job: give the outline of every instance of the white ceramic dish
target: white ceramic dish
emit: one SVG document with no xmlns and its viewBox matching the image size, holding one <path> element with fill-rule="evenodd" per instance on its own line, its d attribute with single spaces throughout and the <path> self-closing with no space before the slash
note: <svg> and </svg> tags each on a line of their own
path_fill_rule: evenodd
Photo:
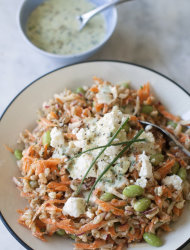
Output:
<svg viewBox="0 0 190 250">
<path fill-rule="evenodd" d="M 69 88 L 74 89 L 78 86 L 92 83 L 92 76 L 96 75 L 114 83 L 131 80 L 133 88 L 137 88 L 147 81 L 150 81 L 152 88 L 156 95 L 171 112 L 177 115 L 182 115 L 189 111 L 190 103 L 190 95 L 173 81 L 154 71 L 135 65 L 121 62 L 107 61 L 99 61 L 95 62 L 87 62 L 66 67 L 59 69 L 41 77 L 26 87 L 12 102 L 5 111 L 1 118 L 0 129 L 0 136 L 1 140 L 0 151 L 0 197 L 1 199 L 0 206 L 2 221 L 10 232 L 22 245 L 28 249 L 47 250 L 54 249 L 59 250 L 64 249 L 69 250 L 73 249 L 72 241 L 59 237 L 48 238 L 48 242 L 44 243 L 32 236 L 31 232 L 18 224 L 17 221 L 18 216 L 16 210 L 20 208 L 24 208 L 26 204 L 23 198 L 19 198 L 19 193 L 12 181 L 12 176 L 19 176 L 14 157 L 4 148 L 3 144 L 7 144 L 14 147 L 18 135 L 24 128 L 33 128 L 36 117 L 36 112 L 43 102 L 52 96 L 54 93 L 59 92 L 65 88 Z M 190 220 L 189 205 L 188 203 L 183 214 L 177 223 L 173 225 L 174 231 L 163 237 L 165 242 L 163 246 L 158 249 L 162 250 L 167 250 L 182 249 L 189 239 L 190 233 Z M 155 250 L 155 248 L 142 243 L 129 248 L 136 250 Z"/>
<path fill-rule="evenodd" d="M 113 6 L 107 9 L 102 12 L 103 15 L 105 20 L 106 30 L 104 38 L 99 44 L 89 50 L 86 51 L 78 54 L 65 55 L 57 54 L 50 53 L 43 50 L 34 45 L 28 38 L 26 34 L 26 24 L 29 16 L 34 9 L 43 2 L 46 0 L 24 0 L 21 5 L 18 15 L 18 25 L 22 35 L 26 42 L 34 49 L 38 52 L 45 56 L 49 56 L 48 57 L 60 62 L 64 62 L 66 64 L 76 63 L 77 62 L 82 61 L 93 55 L 95 53 L 109 40 L 113 33 L 115 29 L 117 22 L 117 11 L 115 7 Z M 99 6 L 108 2 L 108 0 L 88 0 L 91 2 L 96 6 Z"/>
</svg>

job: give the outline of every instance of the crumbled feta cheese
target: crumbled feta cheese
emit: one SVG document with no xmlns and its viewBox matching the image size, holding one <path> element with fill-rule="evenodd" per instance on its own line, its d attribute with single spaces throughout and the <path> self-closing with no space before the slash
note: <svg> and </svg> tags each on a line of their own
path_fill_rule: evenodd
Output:
<svg viewBox="0 0 190 250">
<path fill-rule="evenodd" d="M 74 197 L 70 197 L 66 202 L 63 208 L 63 211 L 62 211 L 64 215 L 69 215 L 73 217 L 79 217 L 80 215 L 85 213 L 85 200 L 82 198 Z"/>
<path fill-rule="evenodd" d="M 162 186 L 157 186 L 159 187 L 155 187 L 154 191 L 156 195 L 161 196 L 162 196 L 163 192 L 163 190 Z"/>
<path fill-rule="evenodd" d="M 142 164 L 139 174 L 140 177 L 150 178 L 153 177 L 152 168 L 152 166 L 149 160 L 149 157 L 143 152 L 144 153 L 139 156 L 139 162 L 140 160 Z"/>
<path fill-rule="evenodd" d="M 163 184 L 168 186 L 173 185 L 173 187 L 177 190 L 181 190 L 182 186 L 182 182 L 183 182 L 181 178 L 177 175 L 173 175 L 165 177 L 162 181 Z"/>
<path fill-rule="evenodd" d="M 51 192 L 47 195 L 52 199 L 56 199 L 56 192 Z"/>
<path fill-rule="evenodd" d="M 114 167 L 114 171 L 118 174 L 124 174 L 128 171 L 130 164 L 130 162 L 129 162 L 127 157 L 121 157 L 123 158 L 119 158 L 117 161 L 115 166 Z"/>
<path fill-rule="evenodd" d="M 139 139 L 144 139 L 148 142 L 153 143 L 155 142 L 155 139 L 152 133 L 153 132 L 143 132 L 139 137 Z"/>
<path fill-rule="evenodd" d="M 143 177 L 139 178 L 138 178 L 135 183 L 137 185 L 143 188 L 145 188 L 147 184 L 147 179 Z"/>
<path fill-rule="evenodd" d="M 64 145 L 65 142 L 64 137 L 61 130 L 60 130 L 55 127 L 51 130 L 50 137 L 51 137 L 51 141 L 50 145 L 55 148 Z"/>
<path fill-rule="evenodd" d="M 73 164 L 71 169 L 69 169 L 71 177 L 74 179 L 82 179 L 85 174 L 90 166 L 91 163 L 93 159 L 91 155 L 85 154 L 82 155 L 76 159 L 74 164 Z M 94 166 L 90 171 L 87 177 L 96 177 L 96 171 Z"/>
<path fill-rule="evenodd" d="M 96 94 L 97 102 L 101 104 L 102 103 L 108 104 L 108 105 L 112 103 L 117 97 L 118 96 L 117 89 L 115 86 L 113 87 L 106 84 L 102 85 L 100 85 L 99 88 L 99 92 Z"/>
</svg>

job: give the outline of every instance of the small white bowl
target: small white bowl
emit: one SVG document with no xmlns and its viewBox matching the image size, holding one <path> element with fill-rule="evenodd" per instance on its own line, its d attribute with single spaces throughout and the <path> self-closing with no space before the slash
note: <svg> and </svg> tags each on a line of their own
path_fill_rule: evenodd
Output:
<svg viewBox="0 0 190 250">
<path fill-rule="evenodd" d="M 19 10 L 19 15 L 18 19 L 19 27 L 24 38 L 32 48 L 44 55 L 56 60 L 69 64 L 79 62 L 84 60 L 91 56 L 99 50 L 109 39 L 113 33 L 115 29 L 117 21 L 117 11 L 115 7 L 111 7 L 106 10 L 105 9 L 102 13 L 104 17 L 106 25 L 106 31 L 104 39 L 96 46 L 91 49 L 81 53 L 77 54 L 63 55 L 65 54 L 55 54 L 47 52 L 39 48 L 33 44 L 27 36 L 26 33 L 26 24 L 29 16 L 34 9 L 43 2 L 45 1 L 43 0 L 25 0 L 22 4 Z M 99 6 L 109 1 L 107 0 L 87 0 L 93 3 L 94 5 Z"/>
</svg>

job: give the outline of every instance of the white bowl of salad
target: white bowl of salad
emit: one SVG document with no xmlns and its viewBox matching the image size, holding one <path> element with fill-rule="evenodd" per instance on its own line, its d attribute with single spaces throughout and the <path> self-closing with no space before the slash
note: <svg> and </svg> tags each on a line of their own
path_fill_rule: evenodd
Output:
<svg viewBox="0 0 190 250">
<path fill-rule="evenodd" d="M 16 97 L 6 110 L 1 118 L 0 131 L 1 142 L 0 151 L 0 163 L 1 175 L 0 190 L 1 202 L 0 207 L 2 220 L 7 228 L 16 239 L 28 249 L 106 249 L 132 249 L 151 250 L 157 247 L 164 250 L 169 249 L 181 249 L 189 240 L 190 219 L 189 210 L 189 158 L 158 131 L 149 126 L 143 128 L 138 120 L 150 121 L 163 127 L 173 133 L 189 150 L 189 122 L 185 118 L 189 111 L 190 101 L 189 94 L 171 80 L 151 70 L 138 66 L 121 62 L 103 61 L 78 64 L 57 70 L 41 77 L 32 83 Z"/>
</svg>

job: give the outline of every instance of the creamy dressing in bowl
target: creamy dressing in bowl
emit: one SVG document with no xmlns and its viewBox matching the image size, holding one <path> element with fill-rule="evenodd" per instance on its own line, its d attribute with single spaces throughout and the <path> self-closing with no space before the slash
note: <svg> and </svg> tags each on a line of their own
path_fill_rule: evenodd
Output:
<svg viewBox="0 0 190 250">
<path fill-rule="evenodd" d="M 102 42 L 105 36 L 106 32 L 105 22 L 104 18 L 102 14 L 100 14 L 91 19 L 84 29 L 81 31 L 78 30 L 79 24 L 76 17 L 96 7 L 94 5 L 86 0 L 48 0 L 38 6 L 31 14 L 28 19 L 26 30 L 27 35 L 31 42 L 39 48 L 50 53 L 67 55 L 74 54 L 78 54 L 89 50 L 96 46 Z"/>
</svg>

